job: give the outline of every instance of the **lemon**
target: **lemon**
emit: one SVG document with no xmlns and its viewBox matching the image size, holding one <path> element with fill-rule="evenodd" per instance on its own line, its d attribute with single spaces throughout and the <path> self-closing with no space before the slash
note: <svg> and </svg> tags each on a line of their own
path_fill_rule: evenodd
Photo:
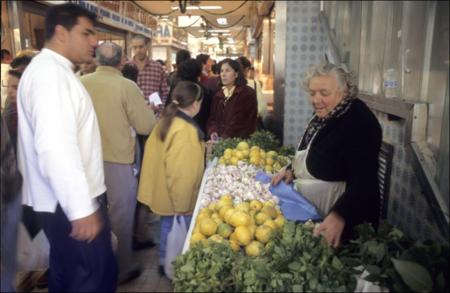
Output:
<svg viewBox="0 0 450 293">
<path fill-rule="evenodd" d="M 274 221 L 276 225 L 280 228 L 282 228 L 283 227 L 285 222 L 285 218 L 281 215 L 278 215 Z"/>
<path fill-rule="evenodd" d="M 260 148 L 257 146 L 252 146 L 250 149 L 250 151 L 258 151 L 259 153 Z"/>
<path fill-rule="evenodd" d="M 245 248 L 246 255 L 251 256 L 255 256 L 253 257 L 259 256 L 262 252 L 264 248 L 264 247 L 260 242 L 256 241 L 251 241 Z"/>
<path fill-rule="evenodd" d="M 229 157 L 231 157 L 232 151 L 232 149 L 231 148 L 228 148 L 224 151 L 224 155 L 229 155 Z"/>
<path fill-rule="evenodd" d="M 276 151 L 269 151 L 268 153 L 267 151 L 267 156 L 272 157 L 270 158 L 274 158 L 278 155 Z"/>
<path fill-rule="evenodd" d="M 207 219 L 211 217 L 207 214 L 205 213 L 201 213 L 197 216 L 196 223 L 200 223 L 201 222 L 205 219 Z"/>
<path fill-rule="evenodd" d="M 227 164 L 226 163 L 224 157 L 220 157 L 218 161 L 218 164 L 223 165 Z"/>
<path fill-rule="evenodd" d="M 223 238 L 223 237 L 217 234 L 215 234 L 213 235 L 207 239 L 210 240 L 220 243 L 222 243 L 224 239 Z"/>
<path fill-rule="evenodd" d="M 241 151 L 237 151 L 235 155 L 235 156 L 238 160 L 242 160 L 244 157 L 243 153 Z"/>
<path fill-rule="evenodd" d="M 260 159 L 261 155 L 260 157 L 260 152 L 257 150 L 251 150 L 249 156 L 252 157 L 257 157 L 255 158 Z"/>
<path fill-rule="evenodd" d="M 244 226 L 238 226 L 235 230 L 236 237 L 239 244 L 245 246 L 249 244 L 252 239 L 251 234 L 248 228 Z"/>
<path fill-rule="evenodd" d="M 231 207 L 232 207 L 233 204 L 231 200 L 225 200 L 227 199 L 223 200 L 222 199 L 218 201 L 215 206 L 215 211 L 220 212 L 221 209 L 226 206 Z"/>
<path fill-rule="evenodd" d="M 230 194 L 225 194 L 221 196 L 220 200 L 223 201 L 228 201 L 232 202 L 233 198 L 234 197 Z"/>
<path fill-rule="evenodd" d="M 267 157 L 266 160 L 266 165 L 271 165 L 272 166 L 273 165 L 275 161 L 270 157 Z"/>
<path fill-rule="evenodd" d="M 222 224 L 223 223 L 224 223 L 222 219 L 220 217 L 216 217 L 211 219 L 218 225 Z"/>
<path fill-rule="evenodd" d="M 195 234 L 196 233 L 200 233 L 200 227 L 198 223 L 196 226 L 195 224 L 195 226 L 192 233 Z"/>
<path fill-rule="evenodd" d="M 247 202 L 242 202 L 240 203 L 235 206 L 235 210 L 247 212 L 250 210 L 250 204 Z"/>
<path fill-rule="evenodd" d="M 230 234 L 229 239 L 229 240 L 236 241 L 237 243 L 239 242 L 237 236 L 238 235 L 234 232 Z"/>
<path fill-rule="evenodd" d="M 217 227 L 218 226 L 213 220 L 208 218 L 209 219 L 205 219 L 200 222 L 200 232 L 205 236 L 210 236 L 216 233 Z"/>
<path fill-rule="evenodd" d="M 211 211 L 214 211 L 215 210 L 216 202 L 212 203 L 208 205 L 208 209 Z"/>
<path fill-rule="evenodd" d="M 255 236 L 255 234 L 257 227 L 255 224 L 251 224 L 247 226 L 249 230 L 251 237 L 254 238 Z"/>
<path fill-rule="evenodd" d="M 266 220 L 268 221 L 264 222 L 264 225 L 266 225 L 273 229 L 274 230 L 278 229 L 278 227 L 273 220 Z"/>
<path fill-rule="evenodd" d="M 228 210 L 233 209 L 232 205 L 227 205 L 223 206 L 219 211 L 219 214 L 222 220 L 225 219 L 225 214 Z"/>
<path fill-rule="evenodd" d="M 232 155 L 231 153 L 224 153 L 223 158 L 225 159 L 223 160 L 227 160 L 231 159 Z"/>
<path fill-rule="evenodd" d="M 236 252 L 240 250 L 240 248 L 239 243 L 235 240 L 229 240 L 229 245 L 231 246 L 232 250 Z"/>
<path fill-rule="evenodd" d="M 260 157 L 265 159 L 267 155 L 265 151 L 264 150 L 260 150 Z"/>
<path fill-rule="evenodd" d="M 219 225 L 217 229 L 217 234 L 218 234 L 224 238 L 228 238 L 231 234 L 233 231 L 232 227 L 225 223 L 223 223 Z"/>
<path fill-rule="evenodd" d="M 277 172 L 282 168 L 281 164 L 279 162 L 275 162 L 273 165 L 273 170 Z"/>
<path fill-rule="evenodd" d="M 248 158 L 249 157 L 249 153 L 250 153 L 248 149 L 240 151 L 242 152 L 244 158 Z"/>
<path fill-rule="evenodd" d="M 249 148 L 249 146 L 247 142 L 246 141 L 242 141 L 240 142 L 239 142 L 236 148 L 239 150 L 248 150 Z"/>
<path fill-rule="evenodd" d="M 274 168 L 270 165 L 265 165 L 264 170 L 268 173 L 272 173 L 273 169 Z"/>
<path fill-rule="evenodd" d="M 229 164 L 232 165 L 236 166 L 238 163 L 239 159 L 237 157 L 233 156 L 230 160 Z"/>
<path fill-rule="evenodd" d="M 255 234 L 256 239 L 262 243 L 267 243 L 270 239 L 271 233 L 272 235 L 273 229 L 269 226 L 264 224 L 260 226 L 256 229 Z"/>
<path fill-rule="evenodd" d="M 230 224 L 235 227 L 242 226 L 246 226 L 250 224 L 250 216 L 246 213 L 242 211 L 236 211 L 230 216 L 229 221 Z"/>
<path fill-rule="evenodd" d="M 250 209 L 256 211 L 262 210 L 261 209 L 263 205 L 260 201 L 256 200 L 252 200 L 250 203 Z"/>
<path fill-rule="evenodd" d="M 204 235 L 203 235 L 199 232 L 195 232 L 197 233 L 193 233 L 190 240 L 190 245 L 192 245 L 198 242 L 199 241 L 206 239 Z"/>
<path fill-rule="evenodd" d="M 255 221 L 257 225 L 261 225 L 265 223 L 264 222 L 270 219 L 270 216 L 267 214 L 263 212 L 260 212 L 255 215 Z"/>
<path fill-rule="evenodd" d="M 254 165 L 258 165 L 259 163 L 259 158 L 254 156 L 252 157 L 251 155 L 249 162 L 250 164 Z"/>
<path fill-rule="evenodd" d="M 274 200 L 272 199 L 270 200 L 269 200 L 265 202 L 264 201 L 264 206 L 268 206 L 275 207 L 275 205 L 276 205 Z"/>
<path fill-rule="evenodd" d="M 226 223 L 229 223 L 230 222 L 230 218 L 235 211 L 235 209 L 233 208 L 229 209 L 225 212 L 223 219 L 224 219 Z"/>
<path fill-rule="evenodd" d="M 232 156 L 235 156 L 238 150 L 237 149 L 233 149 L 232 152 Z"/>
<path fill-rule="evenodd" d="M 261 212 L 263 212 L 268 215 L 273 219 L 275 219 L 277 216 L 278 215 L 276 209 L 272 206 L 266 205 L 262 207 Z"/>
</svg>

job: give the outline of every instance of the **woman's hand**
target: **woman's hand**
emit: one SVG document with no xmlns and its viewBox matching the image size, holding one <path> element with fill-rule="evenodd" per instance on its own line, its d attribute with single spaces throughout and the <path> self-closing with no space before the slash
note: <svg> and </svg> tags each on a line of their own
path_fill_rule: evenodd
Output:
<svg viewBox="0 0 450 293">
<path fill-rule="evenodd" d="M 219 139 L 219 137 L 217 133 L 218 132 L 213 132 L 212 134 L 211 132 L 210 139 L 211 140 L 207 141 L 207 143 L 214 144 L 218 143 Z"/>
<path fill-rule="evenodd" d="M 314 230 L 314 235 L 317 236 L 322 235 L 326 240 L 328 244 L 336 248 L 340 245 L 342 233 L 345 225 L 345 221 L 339 214 L 335 212 L 331 212 L 328 216 L 326 216 L 323 222 L 318 226 Z"/>
<path fill-rule="evenodd" d="M 273 176 L 271 181 L 271 185 L 274 186 L 278 185 L 281 180 L 283 180 L 288 184 L 292 182 L 294 178 L 292 170 L 283 170 Z"/>
</svg>

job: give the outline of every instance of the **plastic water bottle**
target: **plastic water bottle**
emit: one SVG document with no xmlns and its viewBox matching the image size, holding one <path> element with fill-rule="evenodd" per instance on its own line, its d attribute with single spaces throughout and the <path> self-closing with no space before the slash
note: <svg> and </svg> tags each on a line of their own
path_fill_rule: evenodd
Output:
<svg viewBox="0 0 450 293">
<path fill-rule="evenodd" d="M 389 98 L 398 97 L 398 91 L 399 87 L 398 83 L 397 72 L 395 69 L 391 68 L 384 71 L 384 84 L 383 82 L 385 98 Z"/>
</svg>

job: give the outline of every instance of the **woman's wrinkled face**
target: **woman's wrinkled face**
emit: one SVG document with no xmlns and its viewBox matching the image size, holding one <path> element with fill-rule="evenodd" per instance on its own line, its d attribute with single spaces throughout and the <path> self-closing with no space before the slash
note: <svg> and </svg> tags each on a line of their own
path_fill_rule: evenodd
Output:
<svg viewBox="0 0 450 293">
<path fill-rule="evenodd" d="M 236 80 L 238 76 L 238 73 L 227 63 L 223 63 L 221 66 L 220 77 L 223 85 L 225 86 L 229 86 L 234 85 Z"/>
<path fill-rule="evenodd" d="M 313 107 L 316 115 L 320 118 L 324 118 L 343 100 L 344 96 L 338 88 L 338 84 L 334 76 L 327 75 L 325 76 L 317 76 L 312 78 L 309 83 L 309 97 Z"/>
</svg>

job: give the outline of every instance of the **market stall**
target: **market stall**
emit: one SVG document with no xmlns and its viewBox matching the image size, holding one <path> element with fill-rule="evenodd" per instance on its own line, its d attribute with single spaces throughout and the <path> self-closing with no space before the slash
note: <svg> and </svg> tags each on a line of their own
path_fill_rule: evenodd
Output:
<svg viewBox="0 0 450 293">
<path fill-rule="evenodd" d="M 448 258 L 449 254 L 449 243 L 419 242 L 409 239 L 399 230 L 384 221 L 376 232 L 370 224 L 356 226 L 358 238 L 336 249 L 329 246 L 322 237 L 314 235 L 315 221 L 320 220 L 315 210 L 305 202 L 291 202 L 292 198 L 270 186 L 266 177 L 288 163 L 292 153 L 285 155 L 285 151 L 276 147 L 276 142 L 270 145 L 271 137 L 262 137 L 258 134 L 244 143 L 236 138 L 223 142 L 213 151 L 214 159 L 209 162 L 204 174 L 191 224 L 184 244 L 183 253 L 174 263 L 175 273 L 174 281 L 175 291 L 230 292 L 302 292 L 306 291 L 325 292 L 368 292 L 413 291 L 418 292 L 447 291 L 449 282 Z M 292 204 L 298 204 L 293 209 Z"/>
</svg>

